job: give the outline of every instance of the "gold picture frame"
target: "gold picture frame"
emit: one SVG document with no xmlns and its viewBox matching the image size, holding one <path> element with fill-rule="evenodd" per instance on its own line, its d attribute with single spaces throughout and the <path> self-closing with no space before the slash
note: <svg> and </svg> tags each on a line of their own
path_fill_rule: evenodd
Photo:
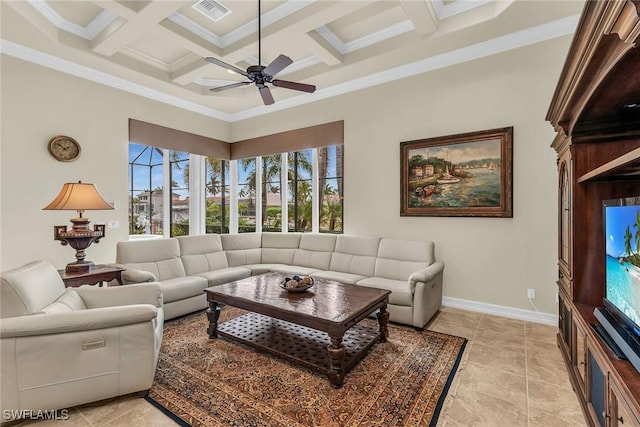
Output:
<svg viewBox="0 0 640 427">
<path fill-rule="evenodd" d="M 452 216 L 513 218 L 513 127 L 500 128 L 404 142 L 400 143 L 401 157 L 401 179 L 400 216 Z"/>
</svg>

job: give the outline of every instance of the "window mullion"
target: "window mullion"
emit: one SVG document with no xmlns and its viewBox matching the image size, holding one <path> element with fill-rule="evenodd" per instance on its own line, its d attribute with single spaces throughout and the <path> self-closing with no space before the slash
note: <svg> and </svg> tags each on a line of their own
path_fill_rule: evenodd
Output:
<svg viewBox="0 0 640 427">
<path fill-rule="evenodd" d="M 163 155 L 163 189 L 162 200 L 163 210 L 162 208 L 163 234 L 163 238 L 169 238 L 171 230 L 171 197 L 172 193 L 171 180 L 170 150 L 166 149 L 162 149 Z"/>
<path fill-rule="evenodd" d="M 256 157 L 255 176 L 256 176 L 255 183 L 255 200 L 256 198 L 255 207 L 255 232 L 262 232 L 262 172 L 263 168 L 262 161 L 262 156 Z"/>
</svg>

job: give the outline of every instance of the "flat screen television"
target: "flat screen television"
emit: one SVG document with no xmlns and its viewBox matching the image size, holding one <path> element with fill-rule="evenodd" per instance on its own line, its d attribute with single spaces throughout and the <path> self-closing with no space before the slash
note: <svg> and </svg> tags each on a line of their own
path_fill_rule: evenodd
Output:
<svg viewBox="0 0 640 427">
<path fill-rule="evenodd" d="M 602 307 L 596 309 L 595 314 L 601 327 L 610 336 L 605 341 L 609 338 L 613 340 L 622 353 L 640 373 L 640 196 L 603 201 L 605 242 L 605 296 Z"/>
</svg>

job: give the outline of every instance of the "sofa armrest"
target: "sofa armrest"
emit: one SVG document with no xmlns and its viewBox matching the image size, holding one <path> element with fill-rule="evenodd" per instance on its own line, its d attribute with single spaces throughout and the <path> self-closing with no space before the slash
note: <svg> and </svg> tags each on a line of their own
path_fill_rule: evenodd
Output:
<svg viewBox="0 0 640 427">
<path fill-rule="evenodd" d="M 121 274 L 122 279 L 124 284 L 133 284 L 137 283 L 154 282 L 158 280 L 153 273 L 146 271 L 130 267 L 124 264 L 117 264 L 107 264 L 110 266 L 124 269 Z"/>
<path fill-rule="evenodd" d="M 94 330 L 150 321 L 156 318 L 158 314 L 158 308 L 148 304 L 139 304 L 116 307 L 109 307 L 74 311 L 61 313 L 41 314 L 4 318 L 0 320 L 0 338 L 12 338 L 26 336 L 31 336 Z"/>
<path fill-rule="evenodd" d="M 107 307 L 143 304 L 149 304 L 158 307 L 162 307 L 163 299 L 161 287 L 159 283 L 156 282 L 152 283 L 141 283 L 124 286 L 108 287 L 82 286 L 75 289 L 89 309 Z"/>
<path fill-rule="evenodd" d="M 409 278 L 409 282 L 413 290 L 417 282 L 428 283 L 432 281 L 436 278 L 438 274 L 442 273 L 444 269 L 444 262 L 437 261 L 425 268 L 415 272 L 411 274 Z"/>
</svg>

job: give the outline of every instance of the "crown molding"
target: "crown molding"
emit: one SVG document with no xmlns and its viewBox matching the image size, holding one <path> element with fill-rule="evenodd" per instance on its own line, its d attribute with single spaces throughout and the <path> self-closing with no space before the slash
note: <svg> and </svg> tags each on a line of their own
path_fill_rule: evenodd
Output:
<svg viewBox="0 0 640 427">
<path fill-rule="evenodd" d="M 270 106 L 258 106 L 232 115 L 231 121 L 238 121 L 324 99 L 359 90 L 408 77 L 458 64 L 548 40 L 570 34 L 574 32 L 579 19 L 579 14 L 568 17 L 471 45 L 422 60 L 393 68 L 329 87 L 316 90 L 316 92 L 282 100 Z"/>
<path fill-rule="evenodd" d="M 131 93 L 210 117 L 229 122 L 232 115 L 165 93 L 91 68 L 32 49 L 0 38 L 0 53 L 4 54 L 62 72 Z"/>
<path fill-rule="evenodd" d="M 431 1 L 439 21 L 465 12 L 484 5 L 494 0 L 458 0 L 446 4 L 441 0 L 431 0 Z"/>
<path fill-rule="evenodd" d="M 38 51 L 23 46 L 6 40 L 0 40 L 0 53 L 5 54 L 79 77 L 136 94 L 210 117 L 229 122 L 234 122 L 302 105 L 419 74 L 439 69 L 567 35 L 574 33 L 579 18 L 578 14 L 461 48 L 412 63 L 396 67 L 343 83 L 320 89 L 313 93 L 307 93 L 279 101 L 271 106 L 260 106 L 231 114 L 226 113 L 135 83 Z"/>
<path fill-rule="evenodd" d="M 80 26 L 65 19 L 44 0 L 27 0 L 30 5 L 54 25 L 58 28 L 88 40 L 93 40 L 99 34 L 119 16 L 111 12 L 104 10 L 100 13 L 85 27 Z"/>
<path fill-rule="evenodd" d="M 415 28 L 413 24 L 410 20 L 405 20 L 378 31 L 372 33 L 352 41 L 345 43 L 333 32 L 325 25 L 316 29 L 316 32 L 321 36 L 333 47 L 339 52 L 344 55 L 363 48 L 391 38 L 404 33 L 414 30 Z"/>
</svg>

